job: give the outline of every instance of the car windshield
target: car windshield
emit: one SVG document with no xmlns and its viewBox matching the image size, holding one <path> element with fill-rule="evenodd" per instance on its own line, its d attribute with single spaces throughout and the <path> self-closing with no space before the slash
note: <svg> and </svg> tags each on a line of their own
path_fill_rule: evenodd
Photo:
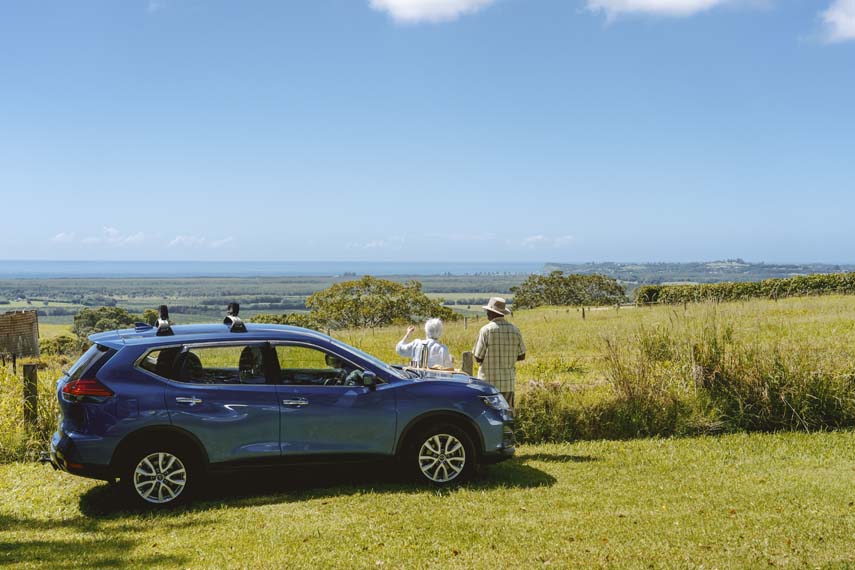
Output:
<svg viewBox="0 0 855 570">
<path fill-rule="evenodd" d="M 337 340 L 333 339 L 333 343 L 337 346 L 356 355 L 378 367 L 388 372 L 398 378 L 407 378 L 408 376 L 400 370 L 396 369 L 389 364 L 365 352 Z"/>
</svg>

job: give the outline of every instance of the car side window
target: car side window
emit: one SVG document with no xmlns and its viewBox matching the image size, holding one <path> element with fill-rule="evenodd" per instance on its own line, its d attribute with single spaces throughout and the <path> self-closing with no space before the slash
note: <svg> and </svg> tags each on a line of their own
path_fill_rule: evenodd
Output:
<svg viewBox="0 0 855 570">
<path fill-rule="evenodd" d="M 337 356 L 311 347 L 291 345 L 280 345 L 275 347 L 281 373 L 281 383 L 288 385 L 338 386 L 349 386 L 362 385 L 362 370 Z"/>
<path fill-rule="evenodd" d="M 164 378 L 175 380 L 177 379 L 177 360 L 181 352 L 181 347 L 170 347 L 151 351 L 139 362 L 138 366 L 147 371 Z"/>
<path fill-rule="evenodd" d="M 181 382 L 200 384 L 266 384 L 265 365 L 265 352 L 261 345 L 233 345 L 227 346 L 188 347 L 176 361 L 174 373 L 175 379 Z"/>
</svg>

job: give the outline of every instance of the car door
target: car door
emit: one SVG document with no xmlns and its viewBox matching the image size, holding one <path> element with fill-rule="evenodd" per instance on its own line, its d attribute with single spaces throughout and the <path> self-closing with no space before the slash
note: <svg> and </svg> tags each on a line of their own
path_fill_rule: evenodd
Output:
<svg viewBox="0 0 855 570">
<path fill-rule="evenodd" d="M 281 407 L 281 450 L 285 459 L 328 454 L 335 455 L 387 455 L 393 453 L 397 416 L 394 390 L 387 384 L 380 384 L 373 389 L 360 385 L 363 368 L 333 352 L 308 344 L 289 343 L 273 345 L 279 367 L 280 384 L 277 389 Z"/>
<path fill-rule="evenodd" d="M 271 381 L 272 360 L 275 356 L 270 345 L 264 342 L 195 344 L 183 346 L 170 367 L 166 358 L 160 375 L 172 374 L 166 390 L 166 404 L 173 424 L 189 431 L 202 442 L 212 463 L 234 461 L 276 459 L 280 458 L 279 439 L 280 412 L 276 387 Z"/>
</svg>

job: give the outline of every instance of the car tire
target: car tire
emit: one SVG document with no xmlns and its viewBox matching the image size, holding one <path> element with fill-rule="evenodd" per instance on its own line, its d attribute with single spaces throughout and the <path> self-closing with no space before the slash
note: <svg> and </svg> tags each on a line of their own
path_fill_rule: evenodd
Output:
<svg viewBox="0 0 855 570">
<path fill-rule="evenodd" d="M 196 457 L 186 446 L 165 442 L 158 444 L 152 444 L 137 448 L 126 457 L 120 478 L 124 492 L 136 506 L 148 508 L 168 508 L 187 502 L 200 485 L 202 470 Z"/>
<path fill-rule="evenodd" d="M 439 487 L 451 487 L 468 480 L 476 470 L 478 460 L 474 444 L 467 432 L 456 425 L 444 422 L 431 425 L 418 431 L 410 439 L 402 458 L 405 470 L 411 474 L 414 479 L 421 483 Z"/>
</svg>

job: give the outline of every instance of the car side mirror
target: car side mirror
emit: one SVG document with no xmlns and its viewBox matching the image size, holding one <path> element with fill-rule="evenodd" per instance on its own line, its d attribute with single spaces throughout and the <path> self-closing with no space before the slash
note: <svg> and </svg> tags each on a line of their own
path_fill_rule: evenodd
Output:
<svg viewBox="0 0 855 570">
<path fill-rule="evenodd" d="M 376 390 L 377 382 L 377 377 L 375 373 L 368 371 L 364 371 L 362 379 L 363 385 L 371 390 Z"/>
</svg>

